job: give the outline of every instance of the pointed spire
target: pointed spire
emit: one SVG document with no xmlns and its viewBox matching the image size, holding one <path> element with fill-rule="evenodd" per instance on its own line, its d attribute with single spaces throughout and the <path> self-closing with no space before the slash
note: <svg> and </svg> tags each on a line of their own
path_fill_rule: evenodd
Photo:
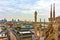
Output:
<svg viewBox="0 0 60 40">
<path fill-rule="evenodd" d="M 40 28 L 42 27 L 41 22 L 41 17 L 40 19 L 40 26 L 39 24 Z"/>
<path fill-rule="evenodd" d="M 53 5 L 53 20 L 55 20 L 55 2 Z"/>
<path fill-rule="evenodd" d="M 52 18 L 52 3 L 51 5 L 50 16 L 51 20 Z"/>
<path fill-rule="evenodd" d="M 40 24 L 41 22 L 41 17 L 40 19 Z"/>
<path fill-rule="evenodd" d="M 37 20 L 37 11 L 35 11 L 34 14 L 34 22 L 35 20 L 34 27 L 34 40 L 37 40 L 37 24 L 36 26 Z"/>
<path fill-rule="evenodd" d="M 44 20 L 44 29 L 45 27 L 45 18 Z"/>
<path fill-rule="evenodd" d="M 35 22 L 37 22 L 37 12 L 36 10 L 34 16 L 35 14 Z"/>
</svg>

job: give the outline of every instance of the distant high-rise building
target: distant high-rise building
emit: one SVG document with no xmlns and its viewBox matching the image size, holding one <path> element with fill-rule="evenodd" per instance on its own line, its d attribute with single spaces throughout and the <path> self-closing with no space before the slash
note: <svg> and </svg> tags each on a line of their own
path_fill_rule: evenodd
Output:
<svg viewBox="0 0 60 40">
<path fill-rule="evenodd" d="M 16 20 L 12 19 L 11 22 L 16 22 Z"/>
<path fill-rule="evenodd" d="M 0 21 L 2 22 L 7 22 L 7 19 L 5 18 Z"/>
<path fill-rule="evenodd" d="M 18 22 L 20 22 L 19 18 L 17 21 Z"/>
</svg>

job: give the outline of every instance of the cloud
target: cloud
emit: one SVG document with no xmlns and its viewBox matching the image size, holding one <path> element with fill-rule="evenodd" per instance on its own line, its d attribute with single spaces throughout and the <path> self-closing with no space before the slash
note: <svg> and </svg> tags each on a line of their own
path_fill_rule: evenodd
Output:
<svg viewBox="0 0 60 40">
<path fill-rule="evenodd" d="M 48 18 L 49 17 L 50 7 L 51 3 L 53 3 L 53 0 L 28 0 L 30 1 L 26 0 L 0 0 L 0 13 L 2 16 L 0 16 L 2 18 L 3 17 L 3 19 L 5 15 L 7 19 L 8 17 L 12 18 L 15 17 L 15 19 L 19 18 L 19 17 L 24 20 L 27 16 L 28 20 L 29 18 L 33 20 L 34 14 L 35 9 L 38 13 L 38 19 L 43 17 L 44 18 Z M 60 11 L 59 7 L 60 9 L 60 0 L 56 0 L 55 3 L 56 1 L 56 15 L 58 16 L 60 12 L 59 9 Z M 24 19 L 24 17 L 25 17 L 25 18 Z"/>
</svg>

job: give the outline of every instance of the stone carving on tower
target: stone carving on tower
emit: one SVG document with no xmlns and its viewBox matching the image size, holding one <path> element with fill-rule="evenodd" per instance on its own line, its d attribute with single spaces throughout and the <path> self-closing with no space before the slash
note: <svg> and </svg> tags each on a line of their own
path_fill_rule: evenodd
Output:
<svg viewBox="0 0 60 40">
<path fill-rule="evenodd" d="M 37 34 L 37 11 L 35 11 L 34 16 L 34 40 L 37 40 L 38 39 Z"/>
<path fill-rule="evenodd" d="M 42 37 L 42 35 L 44 35 L 44 40 L 60 40 L 60 16 L 57 17 L 55 17 L 55 3 L 54 2 L 52 7 L 52 4 L 51 3 L 50 18 L 49 18 L 49 23 L 47 29 L 44 29 L 44 31 L 41 31 L 42 30 L 42 27 L 40 23 L 39 35 L 40 37 L 39 38 L 41 38 Z M 38 29 L 37 29 L 37 12 L 35 11 L 34 18 L 35 18 L 35 20 L 34 19 L 35 23 L 34 23 L 34 34 L 35 36 L 34 36 L 34 40 L 38 40 L 37 33 L 38 32 Z M 45 25 L 45 21 L 44 21 L 44 25 Z M 41 33 L 45 33 L 41 35 Z M 41 22 L 41 19 L 40 19 L 40 22 Z M 53 8 L 52 8 L 53 7 Z"/>
<path fill-rule="evenodd" d="M 48 30 L 47 28 L 45 40 L 56 40 L 55 37 L 55 30 L 54 29 L 55 25 L 54 27 L 55 23 L 55 3 L 53 3 L 53 11 L 52 8 L 52 4 L 51 7 L 50 16 L 49 21 Z"/>
</svg>

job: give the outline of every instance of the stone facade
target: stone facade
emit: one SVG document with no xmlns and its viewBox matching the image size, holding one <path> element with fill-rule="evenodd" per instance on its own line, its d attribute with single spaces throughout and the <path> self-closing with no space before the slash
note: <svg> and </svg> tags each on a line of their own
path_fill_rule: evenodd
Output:
<svg viewBox="0 0 60 40">
<path fill-rule="evenodd" d="M 55 16 L 55 3 L 53 6 L 53 13 L 51 9 L 50 15 L 48 28 L 46 32 L 45 31 L 46 37 L 45 35 L 45 40 L 60 40 L 60 16 L 56 17 Z M 52 16 L 52 14 L 53 14 L 53 15 Z"/>
</svg>

